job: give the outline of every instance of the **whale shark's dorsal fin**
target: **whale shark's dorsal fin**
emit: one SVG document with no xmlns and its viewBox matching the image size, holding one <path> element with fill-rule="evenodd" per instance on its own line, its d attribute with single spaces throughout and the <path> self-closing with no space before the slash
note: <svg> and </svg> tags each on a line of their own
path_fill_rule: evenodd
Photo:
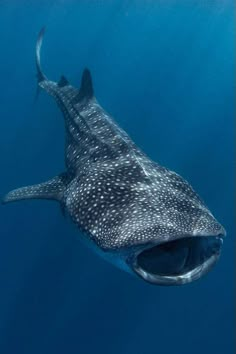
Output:
<svg viewBox="0 0 236 354">
<path fill-rule="evenodd" d="M 86 68 L 83 72 L 81 81 L 81 85 L 78 93 L 75 97 L 74 99 L 75 103 L 78 102 L 79 102 L 85 99 L 90 99 L 93 97 L 94 93 L 92 79 L 90 71 Z"/>
<path fill-rule="evenodd" d="M 19 188 L 11 191 L 3 198 L 2 203 L 5 203 L 29 199 L 49 199 L 53 200 L 62 201 L 64 191 L 68 183 L 68 178 L 66 173 L 64 173 L 58 176 L 57 176 L 46 182 L 30 186 Z"/>
<path fill-rule="evenodd" d="M 84 98 L 92 98 L 94 94 L 93 87 L 92 79 L 90 71 L 87 68 L 83 71 L 81 83 L 80 92 L 81 99 Z"/>
</svg>

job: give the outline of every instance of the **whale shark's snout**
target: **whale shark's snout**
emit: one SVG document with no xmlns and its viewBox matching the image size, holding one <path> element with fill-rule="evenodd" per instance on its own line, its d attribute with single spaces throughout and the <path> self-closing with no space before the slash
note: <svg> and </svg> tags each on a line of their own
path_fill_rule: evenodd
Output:
<svg viewBox="0 0 236 354">
<path fill-rule="evenodd" d="M 225 230 L 221 227 L 221 232 L 215 235 L 207 236 L 188 236 L 174 240 L 169 241 L 155 245 L 144 247 L 144 249 L 135 253 L 130 259 L 129 265 L 134 272 L 140 277 L 150 283 L 158 285 L 179 285 L 188 283 L 198 279 L 210 271 L 217 262 L 220 256 L 223 240 L 226 234 Z"/>
</svg>

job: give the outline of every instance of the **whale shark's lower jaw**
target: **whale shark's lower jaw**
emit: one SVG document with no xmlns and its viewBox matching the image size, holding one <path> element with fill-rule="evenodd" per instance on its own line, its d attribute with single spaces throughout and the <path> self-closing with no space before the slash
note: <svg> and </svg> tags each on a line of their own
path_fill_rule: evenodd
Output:
<svg viewBox="0 0 236 354">
<path fill-rule="evenodd" d="M 131 267 L 136 274 L 147 282 L 158 285 L 179 285 L 186 284 L 198 279 L 210 271 L 219 259 L 223 242 L 223 237 L 226 235 L 220 234 L 216 236 L 197 236 L 187 237 L 157 245 L 144 250 L 135 255 L 132 262 Z"/>
</svg>

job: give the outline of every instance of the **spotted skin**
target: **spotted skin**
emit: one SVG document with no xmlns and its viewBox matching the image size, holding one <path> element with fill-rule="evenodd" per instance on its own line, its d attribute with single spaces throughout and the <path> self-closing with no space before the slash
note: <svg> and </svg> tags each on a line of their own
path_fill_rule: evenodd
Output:
<svg viewBox="0 0 236 354">
<path fill-rule="evenodd" d="M 190 236 L 225 234 L 224 230 L 189 184 L 182 177 L 152 161 L 138 148 L 126 133 L 117 124 L 113 119 L 99 104 L 94 96 L 90 72 L 86 68 L 83 74 L 81 88 L 76 90 L 64 77 L 57 83 L 48 80 L 42 72 L 40 64 L 40 51 L 43 34 L 42 30 L 37 43 L 37 57 L 38 83 L 41 88 L 54 97 L 64 116 L 66 136 L 65 157 L 66 171 L 50 181 L 34 186 L 20 188 L 9 193 L 4 200 L 6 202 L 23 199 L 36 198 L 44 198 L 58 200 L 74 222 L 84 233 L 85 237 L 93 243 L 104 253 L 109 253 L 127 254 L 127 250 L 149 247 L 155 245 Z"/>
<path fill-rule="evenodd" d="M 68 85 L 62 88 L 50 81 L 43 81 L 39 85 L 55 98 L 64 115 L 66 130 L 66 166 L 71 180 L 64 192 L 63 202 L 74 223 L 87 232 L 90 238 L 103 249 L 110 250 L 147 242 L 168 240 L 195 232 L 200 233 L 205 232 L 209 233 L 216 232 L 221 228 L 188 183 L 175 173 L 149 160 L 132 141 L 125 132 L 121 130 L 110 116 L 103 110 L 94 97 L 89 99 L 85 98 L 80 102 L 74 103 L 79 91 Z"/>
</svg>

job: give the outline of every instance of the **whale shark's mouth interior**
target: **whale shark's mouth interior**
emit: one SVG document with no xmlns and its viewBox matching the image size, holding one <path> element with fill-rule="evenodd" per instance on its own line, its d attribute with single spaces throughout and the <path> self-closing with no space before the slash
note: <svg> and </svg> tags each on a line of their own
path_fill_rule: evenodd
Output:
<svg viewBox="0 0 236 354">
<path fill-rule="evenodd" d="M 221 247 L 223 242 L 221 236 L 194 236 L 180 239 L 151 247 L 138 254 L 135 261 L 134 269 L 137 274 L 149 282 L 157 284 L 171 285 L 187 283 L 197 279 L 205 273 L 209 271 L 219 258 Z"/>
</svg>

